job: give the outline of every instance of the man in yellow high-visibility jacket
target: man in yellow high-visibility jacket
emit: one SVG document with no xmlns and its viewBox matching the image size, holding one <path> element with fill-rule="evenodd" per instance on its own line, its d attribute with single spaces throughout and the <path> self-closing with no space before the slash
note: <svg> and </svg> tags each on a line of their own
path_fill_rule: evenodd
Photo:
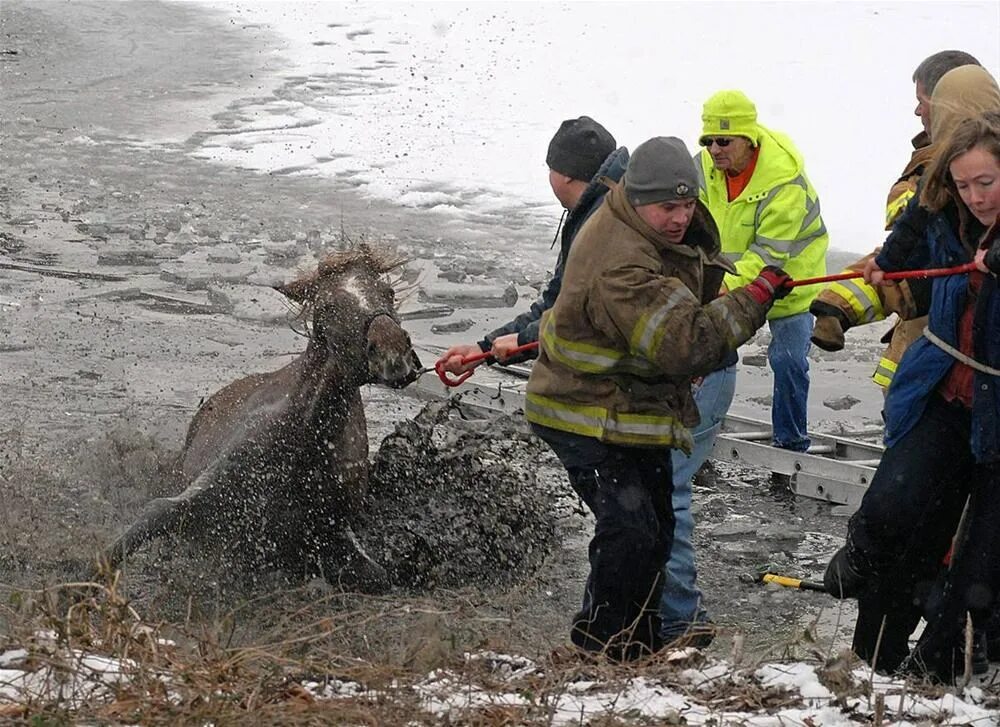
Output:
<svg viewBox="0 0 1000 727">
<path fill-rule="evenodd" d="M 725 288 L 730 290 L 748 284 L 766 266 L 780 267 L 795 279 L 824 276 L 828 236 L 820 211 L 819 197 L 806 176 L 802 156 L 787 136 L 759 125 L 755 104 L 739 90 L 724 90 L 713 95 L 703 106 L 701 145 L 706 148 L 695 157 L 700 177 L 700 198 L 709 209 L 719 228 L 723 254 L 736 266 L 737 273 L 725 276 Z M 811 444 L 807 433 L 808 357 L 813 318 L 807 309 L 820 286 L 798 286 L 768 312 L 768 320 L 772 339 L 768 348 L 768 360 L 774 375 L 772 406 L 772 442 L 775 446 L 805 452 Z"/>
</svg>

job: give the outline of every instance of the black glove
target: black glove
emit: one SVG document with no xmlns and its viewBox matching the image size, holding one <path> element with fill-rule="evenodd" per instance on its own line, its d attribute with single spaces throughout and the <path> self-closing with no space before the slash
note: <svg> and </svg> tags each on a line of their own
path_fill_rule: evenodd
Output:
<svg viewBox="0 0 1000 727">
<path fill-rule="evenodd" d="M 858 571 L 850 561 L 849 554 L 849 546 L 845 545 L 835 553 L 828 565 L 824 575 L 824 585 L 828 593 L 838 599 L 847 598 L 857 598 L 865 593 L 868 588 L 868 582 L 864 575 Z"/>
<path fill-rule="evenodd" d="M 775 301 L 783 298 L 791 292 L 792 288 L 786 285 L 792 281 L 791 277 L 780 268 L 773 266 L 765 266 L 754 280 L 745 287 L 748 293 L 761 304 L 769 306 Z"/>
<path fill-rule="evenodd" d="M 1000 275 L 1000 241 L 995 241 L 985 256 L 983 261 L 988 269 L 995 275 Z"/>
</svg>

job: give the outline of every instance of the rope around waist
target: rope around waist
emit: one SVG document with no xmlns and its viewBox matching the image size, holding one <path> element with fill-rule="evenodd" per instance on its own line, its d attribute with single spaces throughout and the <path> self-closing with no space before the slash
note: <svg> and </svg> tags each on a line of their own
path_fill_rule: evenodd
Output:
<svg viewBox="0 0 1000 727">
<path fill-rule="evenodd" d="M 957 360 L 973 369 L 992 376 L 1000 376 L 1000 369 L 993 368 L 976 360 L 955 348 L 930 331 L 929 327 L 925 327 L 922 332 L 924 337 Z"/>
</svg>

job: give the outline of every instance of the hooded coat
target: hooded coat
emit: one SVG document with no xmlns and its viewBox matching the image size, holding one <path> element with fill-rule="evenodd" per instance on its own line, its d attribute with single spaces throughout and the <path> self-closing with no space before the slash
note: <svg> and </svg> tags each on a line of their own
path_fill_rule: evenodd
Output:
<svg viewBox="0 0 1000 727">
<path fill-rule="evenodd" d="M 617 182 L 623 177 L 630 154 L 625 147 L 620 147 L 609 155 L 582 195 L 574 208 L 568 214 L 562 227 L 560 239 L 560 253 L 552 277 L 537 299 L 532 303 L 528 311 L 519 315 L 513 320 L 489 333 L 478 345 L 484 353 L 490 350 L 496 338 L 513 333 L 518 333 L 517 344 L 521 346 L 538 340 L 539 323 L 543 313 L 553 306 L 561 288 L 564 266 L 574 239 L 583 225 L 597 209 L 603 200 L 608 188 L 602 179 L 607 178 Z M 521 356 L 504 362 L 509 363 L 534 357 L 533 352 L 527 352 Z"/>
<path fill-rule="evenodd" d="M 918 205 L 914 199 L 908 206 L 903 218 L 911 232 L 904 237 L 892 234 L 876 261 L 885 270 L 899 269 L 905 266 L 949 267 L 969 262 L 980 225 L 973 219 L 961 224 L 965 204 L 956 201 L 934 215 Z M 951 355 L 922 336 L 905 352 L 886 399 L 886 444 L 890 446 L 908 432 L 923 413 L 928 399 L 955 363 Z M 1000 88 L 993 76 L 979 66 L 963 66 L 948 72 L 939 82 L 931 97 L 931 123 L 934 146 L 940 148 L 948 144 L 949 136 L 962 121 L 987 111 L 1000 111 Z M 1000 390 L 995 377 L 977 370 L 974 374 L 972 409 L 971 447 L 977 463 L 1000 461 Z M 935 277 L 930 283 L 928 328 L 937 338 L 954 347 L 958 346 L 958 324 L 968 298 L 968 274 Z M 995 276 L 986 276 L 978 295 L 974 321 L 975 343 L 974 359 L 993 368 L 1000 368 L 1000 297 Z M 964 242 L 961 237 L 963 230 L 968 238 Z"/>
<path fill-rule="evenodd" d="M 682 243 L 672 243 L 645 223 L 628 201 L 621 183 L 611 185 L 604 203 L 579 232 L 567 260 L 561 291 L 553 307 L 541 317 L 540 354 L 527 384 L 526 419 L 544 427 L 627 446 L 675 447 L 689 452 L 692 441 L 689 429 L 700 419 L 691 391 L 691 378 L 717 370 L 764 322 L 767 309 L 741 288 L 717 298 L 724 275 L 736 273 L 733 266 L 722 257 L 717 228 L 709 213 L 700 202 Z"/>
<path fill-rule="evenodd" d="M 989 110 L 1000 111 L 1000 88 L 991 74 L 981 67 L 969 65 L 953 69 L 944 75 L 935 88 L 931 98 L 931 121 L 932 159 L 937 149 L 947 143 L 948 138 L 960 122 Z M 876 258 L 876 262 L 883 271 L 899 270 L 927 264 L 929 254 L 926 244 L 926 233 L 930 215 L 919 203 L 919 196 L 911 199 L 903 213 L 897 220 L 892 231 Z"/>
<path fill-rule="evenodd" d="M 766 264 L 780 267 L 795 280 L 826 275 L 825 260 L 829 237 L 821 215 L 819 198 L 805 174 L 803 156 L 785 134 L 756 125 L 759 153 L 754 171 L 746 187 L 735 200 L 729 201 L 725 172 L 715 169 L 710 153 L 706 149 L 696 154 L 695 163 L 699 170 L 702 199 L 719 226 L 723 254 L 736 265 L 737 273 L 726 276 L 725 285 L 730 290 L 749 284 Z M 782 318 L 807 311 L 819 286 L 799 286 L 772 307 L 767 318 Z"/>
<path fill-rule="evenodd" d="M 910 255 L 924 240 L 928 217 L 916 198 L 920 178 L 940 147 L 962 119 L 989 109 L 1000 109 L 1000 90 L 992 76 L 980 66 L 963 66 L 946 73 L 935 87 L 930 101 L 931 133 L 929 140 L 923 133 L 914 139 L 915 147 L 920 141 L 931 142 L 915 150 L 908 165 L 890 192 L 887 208 L 887 219 L 892 225 L 892 231 L 881 253 L 876 251 L 878 265 L 886 270 L 924 266 L 927 255 Z M 889 386 L 908 347 L 919 338 L 928 320 L 916 310 L 927 307 L 930 284 L 904 282 L 894 286 L 871 286 L 858 278 L 832 283 L 818 295 L 811 309 L 816 316 L 837 314 L 843 328 L 879 321 L 896 312 L 902 320 L 890 331 L 889 345 L 878 364 L 872 379 L 885 389 Z M 861 271 L 872 254 L 847 267 L 852 271 Z M 889 262 L 885 255 L 893 255 Z"/>
</svg>

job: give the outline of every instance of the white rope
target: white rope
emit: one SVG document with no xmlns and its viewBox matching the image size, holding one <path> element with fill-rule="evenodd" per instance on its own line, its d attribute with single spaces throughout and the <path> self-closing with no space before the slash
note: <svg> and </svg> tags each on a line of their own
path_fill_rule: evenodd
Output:
<svg viewBox="0 0 1000 727">
<path fill-rule="evenodd" d="M 959 361 L 978 371 L 994 376 L 1000 376 L 1000 369 L 993 368 L 974 359 L 960 351 L 941 339 L 929 330 L 929 326 L 923 329 L 923 336 L 935 345 L 946 352 Z"/>
</svg>

